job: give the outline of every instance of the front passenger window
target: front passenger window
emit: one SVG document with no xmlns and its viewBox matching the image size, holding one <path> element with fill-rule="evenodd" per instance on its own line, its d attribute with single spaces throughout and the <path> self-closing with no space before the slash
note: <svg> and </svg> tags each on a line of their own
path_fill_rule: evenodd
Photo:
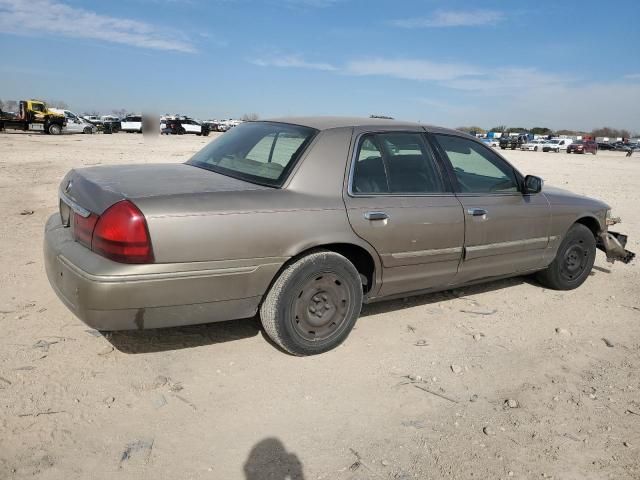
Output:
<svg viewBox="0 0 640 480">
<path fill-rule="evenodd" d="M 490 150 L 474 141 L 457 136 L 436 134 L 437 141 L 446 154 L 452 165 L 462 193 L 514 193 L 519 191 L 516 175 L 512 167 Z"/>
</svg>

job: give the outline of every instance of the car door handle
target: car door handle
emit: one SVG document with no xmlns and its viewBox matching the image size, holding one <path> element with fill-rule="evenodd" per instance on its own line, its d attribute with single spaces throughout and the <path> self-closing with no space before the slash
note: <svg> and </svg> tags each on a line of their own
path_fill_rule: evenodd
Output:
<svg viewBox="0 0 640 480">
<path fill-rule="evenodd" d="M 378 211 L 371 211 L 364 213 L 364 218 L 371 221 L 378 220 L 385 220 L 389 218 L 388 214 L 386 212 Z"/>
<path fill-rule="evenodd" d="M 471 208 L 467 210 L 467 214 L 473 216 L 483 216 L 487 214 L 488 213 L 487 210 L 480 208 Z"/>
</svg>

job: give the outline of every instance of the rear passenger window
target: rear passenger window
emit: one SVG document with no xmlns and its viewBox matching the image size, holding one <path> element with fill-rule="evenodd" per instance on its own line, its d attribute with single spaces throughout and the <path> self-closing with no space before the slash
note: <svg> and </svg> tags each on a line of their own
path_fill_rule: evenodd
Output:
<svg viewBox="0 0 640 480">
<path fill-rule="evenodd" d="M 369 194 L 381 193 L 402 194 L 424 194 L 441 193 L 445 191 L 440 174 L 433 157 L 425 142 L 422 134 L 418 133 L 396 132 L 364 135 L 361 139 L 353 175 L 352 191 L 356 193 Z"/>
</svg>

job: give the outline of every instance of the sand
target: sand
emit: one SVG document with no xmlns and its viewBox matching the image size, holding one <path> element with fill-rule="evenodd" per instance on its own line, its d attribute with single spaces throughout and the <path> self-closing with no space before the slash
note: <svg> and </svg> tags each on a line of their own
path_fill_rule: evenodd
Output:
<svg viewBox="0 0 640 480">
<path fill-rule="evenodd" d="M 10 132 L 0 134 L 0 327 L 0 478 L 77 479 L 280 479 L 547 478 L 640 478 L 640 277 L 637 263 L 608 265 L 600 252 L 592 275 L 578 290 L 566 292 L 547 291 L 529 279 L 516 278 L 458 290 L 368 306 L 345 344 L 332 352 L 309 359 L 284 355 L 265 339 L 256 319 L 177 329 L 96 336 L 61 304 L 50 288 L 44 272 L 41 245 L 45 220 L 57 209 L 57 186 L 68 169 L 87 165 L 142 162 L 182 162 L 212 139 L 192 136 L 166 137 L 151 141 L 134 134 L 53 137 Z M 542 176 L 547 183 L 606 200 L 623 220 L 619 230 L 630 235 L 630 249 L 640 252 L 640 155 L 625 159 L 622 152 L 600 152 L 597 156 L 508 151 L 504 155 L 524 172 Z"/>
</svg>

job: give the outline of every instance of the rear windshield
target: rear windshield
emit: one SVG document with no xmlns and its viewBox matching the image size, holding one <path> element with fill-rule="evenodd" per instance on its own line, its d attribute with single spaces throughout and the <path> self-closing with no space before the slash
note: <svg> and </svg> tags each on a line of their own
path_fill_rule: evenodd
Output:
<svg viewBox="0 0 640 480">
<path fill-rule="evenodd" d="M 188 164 L 240 179 L 268 186 L 280 187 L 304 150 L 317 132 L 311 128 L 275 122 L 248 122 L 235 127 L 194 155 L 187 163 Z"/>
</svg>

